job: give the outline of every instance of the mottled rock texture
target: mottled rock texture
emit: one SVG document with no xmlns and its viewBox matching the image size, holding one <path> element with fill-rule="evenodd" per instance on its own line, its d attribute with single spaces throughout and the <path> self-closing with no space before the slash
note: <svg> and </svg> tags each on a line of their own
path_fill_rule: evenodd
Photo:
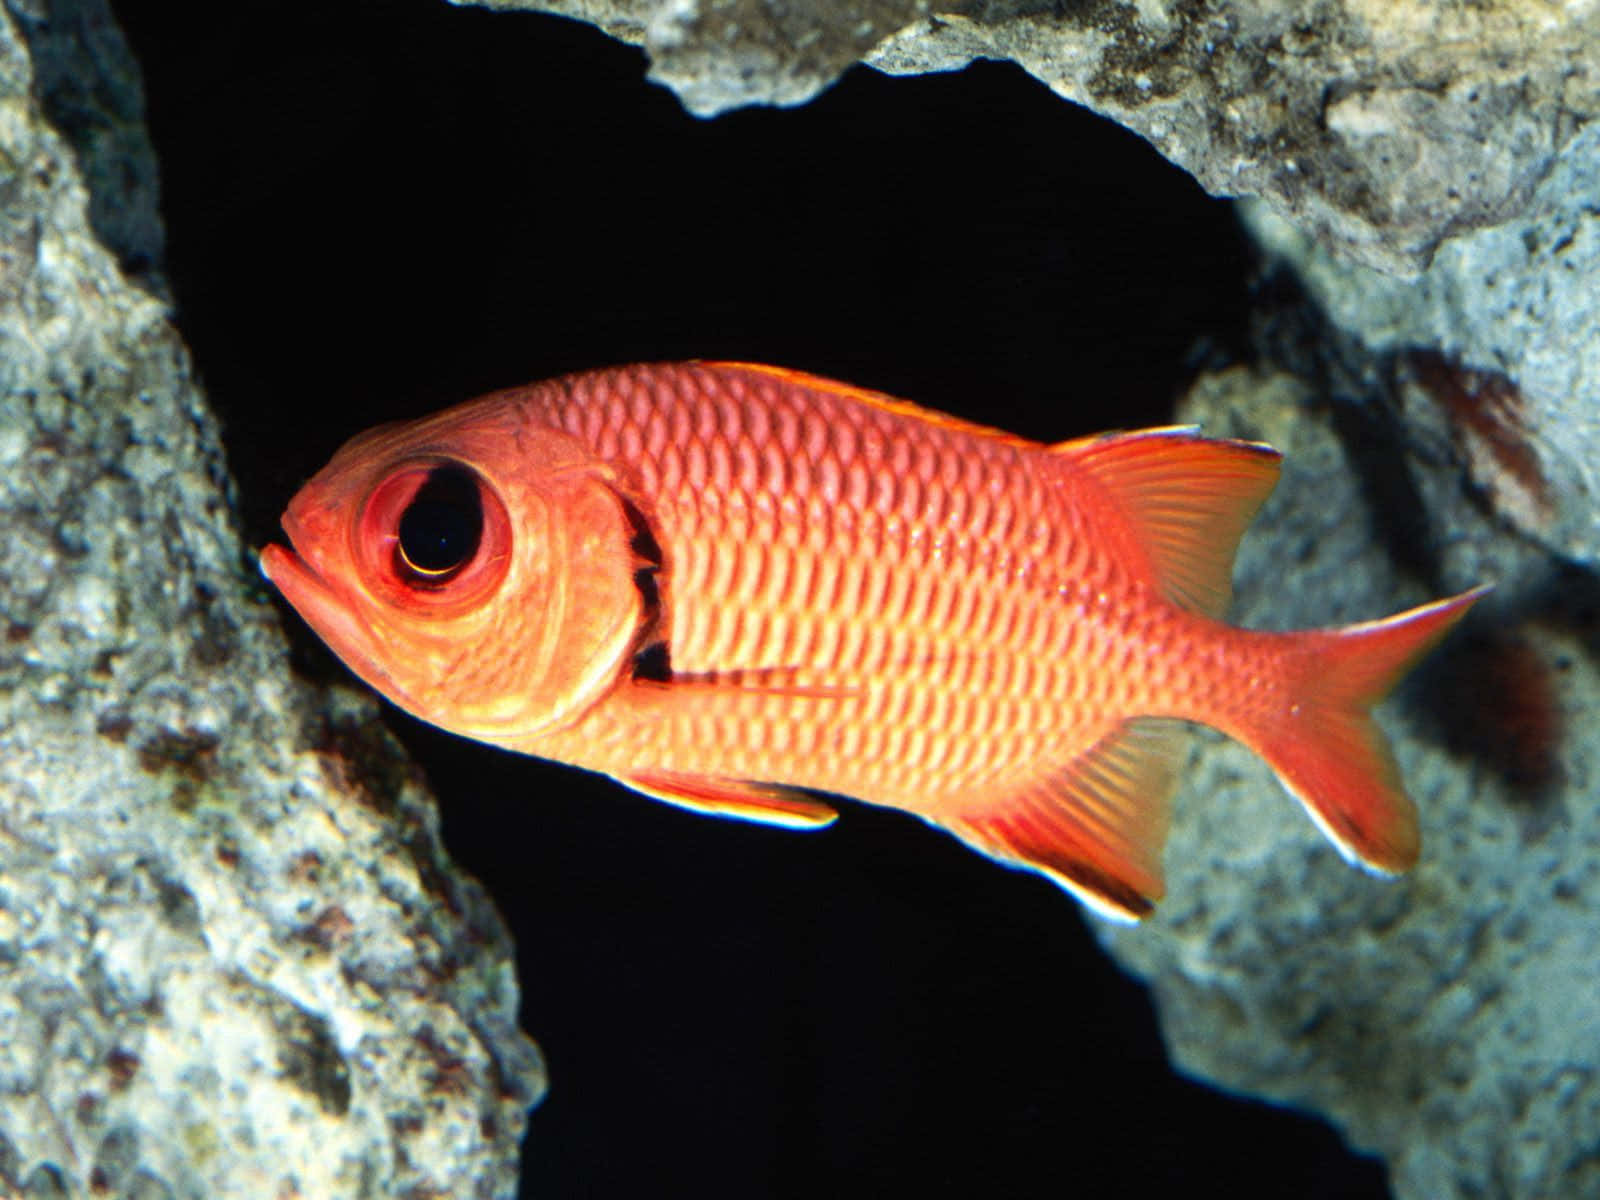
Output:
<svg viewBox="0 0 1600 1200">
<path fill-rule="evenodd" d="M 675 90 L 690 110 L 706 116 L 751 103 L 793 104 L 809 99 L 857 61 L 897 74 L 951 70 L 977 58 L 1011 59 L 1066 98 L 1089 106 L 1141 134 L 1216 195 L 1254 196 L 1343 255 L 1393 271 L 1414 272 L 1445 237 L 1505 219 L 1520 210 L 1561 149 L 1600 108 L 1600 4 L 1528 0 L 1443 4 L 1425 0 L 1106 0 L 1049 4 L 1018 0 L 824 0 L 788 5 L 752 0 L 483 0 L 494 7 L 539 9 L 581 18 L 648 50 L 652 77 Z"/>
<path fill-rule="evenodd" d="M 1600 130 L 1590 126 L 1568 148 L 1539 188 L 1529 212 L 1505 224 L 1449 241 L 1416 281 L 1397 280 L 1333 257 L 1303 234 L 1254 205 L 1244 211 L 1261 244 L 1291 265 L 1311 297 L 1332 322 L 1376 355 L 1397 357 L 1408 372 L 1415 407 L 1434 407 L 1452 415 L 1478 484 L 1505 519 L 1560 552 L 1593 565 L 1600 564 L 1600 354 Z"/>
<path fill-rule="evenodd" d="M 513 1195 L 524 1114 L 544 1086 L 537 1052 L 516 1028 L 511 947 L 491 905 L 443 856 L 429 798 L 362 698 L 313 692 L 292 680 L 278 626 L 232 523 L 219 437 L 162 303 L 126 273 L 159 290 L 153 162 L 138 125 L 138 78 L 101 3 L 0 8 L 0 1074 L 0 1194 L 10 1197 L 246 1198 Z"/>
<path fill-rule="evenodd" d="M 1166 855 L 1169 896 L 1144 928 L 1104 927 L 1107 948 L 1152 986 L 1176 1063 L 1201 1078 L 1327 1115 L 1356 1147 L 1384 1155 L 1400 1200 L 1600 1195 L 1600 805 L 1600 746 L 1590 734 L 1600 713 L 1600 591 L 1592 577 L 1512 535 L 1462 481 L 1463 465 L 1447 429 L 1426 410 L 1403 436 L 1381 371 L 1326 375 L 1326 389 L 1239 369 L 1197 387 L 1179 415 L 1215 433 L 1266 439 L 1287 452 L 1283 482 L 1245 540 L 1238 566 L 1235 617 L 1250 627 L 1283 628 L 1363 619 L 1486 579 L 1500 585 L 1439 655 L 1381 712 L 1423 820 L 1423 861 L 1400 880 L 1375 879 L 1346 865 L 1252 755 L 1219 737 L 1203 739 L 1189 768 Z"/>
</svg>

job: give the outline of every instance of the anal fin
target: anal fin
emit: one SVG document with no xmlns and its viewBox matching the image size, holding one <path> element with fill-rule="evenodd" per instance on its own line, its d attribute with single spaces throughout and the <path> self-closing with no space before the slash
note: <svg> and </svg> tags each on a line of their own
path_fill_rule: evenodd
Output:
<svg viewBox="0 0 1600 1200">
<path fill-rule="evenodd" d="M 678 807 L 712 815 L 735 818 L 796 829 L 818 829 L 830 824 L 838 817 L 835 809 L 797 789 L 779 785 L 724 778 L 665 772 L 649 772 L 617 777 L 618 781 L 635 790 Z"/>
<path fill-rule="evenodd" d="M 1171 800 L 1188 743 L 1186 727 L 1175 720 L 1142 718 L 1125 722 L 1063 767 L 1012 796 L 943 824 L 994 858 L 1036 870 L 1060 884 L 1101 915 L 1120 921 L 1138 920 L 1149 914 L 1164 890 L 1161 856 L 1169 824 Z"/>
</svg>

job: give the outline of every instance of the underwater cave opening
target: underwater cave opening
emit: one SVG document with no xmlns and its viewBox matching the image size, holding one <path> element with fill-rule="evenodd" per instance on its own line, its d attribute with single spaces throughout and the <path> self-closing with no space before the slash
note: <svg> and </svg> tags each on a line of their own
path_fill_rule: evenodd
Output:
<svg viewBox="0 0 1600 1200">
<path fill-rule="evenodd" d="M 860 68 L 809 106 L 697 121 L 644 77 L 644 56 L 577 22 L 411 1 L 351 0 L 292 13 L 259 0 L 199 9 L 127 2 L 115 6 L 144 69 L 162 182 L 175 313 L 225 430 L 248 540 L 274 539 L 283 503 L 347 435 L 491 389 L 601 363 L 693 356 L 767 360 L 835 376 L 1042 440 L 1164 421 L 1201 345 L 1224 360 L 1245 356 L 1250 256 L 1229 210 L 1130 133 L 1060 100 L 1014 67 L 983 63 L 954 74 L 897 80 Z M 388 709 L 389 720 L 438 789 L 450 849 L 490 890 L 518 937 L 525 1025 L 550 1057 L 553 1087 L 527 1135 L 525 1196 L 802 1195 L 870 1188 L 928 1195 L 1034 1195 L 1038 1185 L 1135 1196 L 1206 1178 L 1236 1196 L 1385 1196 L 1382 1165 L 1351 1155 L 1324 1124 L 1189 1083 L 1168 1067 L 1147 996 L 1102 954 L 1072 902 L 1039 880 L 1003 871 L 905 817 L 852 805 L 833 831 L 807 836 L 702 820 L 648 803 L 602 780 L 447 737 Z M 301 667 L 325 681 L 348 677 L 299 621 L 287 619 Z"/>
</svg>

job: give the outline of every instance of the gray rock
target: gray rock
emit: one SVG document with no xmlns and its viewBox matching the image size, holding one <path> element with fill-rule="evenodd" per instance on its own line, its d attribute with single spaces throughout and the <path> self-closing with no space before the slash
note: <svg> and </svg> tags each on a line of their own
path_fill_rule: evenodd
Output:
<svg viewBox="0 0 1600 1200">
<path fill-rule="evenodd" d="M 46 0 L 15 0 L 7 6 L 28 44 L 37 94 L 47 120 L 71 144 L 88 193 L 90 225 L 101 242 L 115 254 L 124 270 L 148 290 L 160 291 L 163 286 L 158 269 L 164 254 L 164 235 L 159 216 L 159 183 L 155 157 L 145 125 L 142 83 L 139 68 L 107 5 Z"/>
<path fill-rule="evenodd" d="M 1268 251 L 1292 264 L 1313 299 L 1336 325 L 1352 333 L 1373 353 L 1400 354 L 1420 348 L 1443 354 L 1466 369 L 1502 374 L 1511 386 L 1499 406 L 1504 412 L 1483 411 L 1481 417 L 1500 427 L 1502 440 L 1524 444 L 1540 480 L 1542 503 L 1501 503 L 1502 515 L 1556 550 L 1592 564 L 1600 561 L 1600 422 L 1594 401 L 1600 394 L 1600 127 L 1591 127 L 1572 143 L 1538 191 L 1529 216 L 1449 242 L 1416 282 L 1399 281 L 1340 261 L 1257 205 L 1243 208 L 1250 226 Z M 1480 455 L 1473 465 L 1481 487 L 1503 493 L 1507 482 L 1493 455 Z M 1431 398 L 1424 387 L 1413 397 L 1420 406 Z"/>
<path fill-rule="evenodd" d="M 1287 452 L 1283 482 L 1247 537 L 1238 562 L 1235 620 L 1252 627 L 1281 628 L 1359 620 L 1487 579 L 1500 583 L 1466 629 L 1381 714 L 1423 819 L 1423 861 L 1399 880 L 1376 879 L 1345 864 L 1252 754 L 1217 737 L 1202 739 L 1189 768 L 1166 855 L 1169 897 L 1145 927 L 1102 927 L 1107 949 L 1154 988 L 1164 1034 L 1180 1068 L 1208 1081 L 1327 1115 L 1355 1147 L 1385 1156 L 1399 1198 L 1600 1196 L 1600 807 L 1600 745 L 1585 735 L 1600 714 L 1596 582 L 1514 535 L 1462 483 L 1462 465 L 1438 422 L 1398 439 L 1372 427 L 1374 405 L 1315 403 L 1307 388 L 1287 378 L 1235 370 L 1201 383 L 1180 415 L 1215 433 L 1266 439 Z M 1379 475 L 1411 496 L 1409 506 L 1380 502 Z M 1422 534 L 1399 527 L 1421 516 Z"/>
<path fill-rule="evenodd" d="M 692 112 L 705 116 L 752 103 L 793 104 L 811 98 L 858 60 L 897 75 L 957 69 L 976 58 L 1011 59 L 1065 97 L 1129 126 L 1217 195 L 1253 196 L 1342 255 L 1396 272 L 1415 272 L 1443 239 L 1517 214 L 1577 129 L 1600 109 L 1600 9 L 1519 0 L 1445 6 L 1420 0 L 1139 0 L 1062 4 L 983 0 L 940 7 L 923 0 L 820 0 L 795 6 L 748 0 L 485 0 L 491 7 L 539 9 L 583 19 L 649 51 L 652 78 L 672 88 Z"/>
<path fill-rule="evenodd" d="M 161 301 L 130 282 L 89 221 L 95 211 L 124 260 L 157 253 L 152 162 L 130 125 L 82 120 L 70 147 L 51 120 L 90 96 L 131 118 L 136 85 L 102 2 L 86 0 L 18 21 L 0 9 L 0 1048 L 0 1194 L 26 1196 L 218 1197 L 513 1196 L 524 1113 L 544 1088 L 538 1053 L 517 1029 L 512 947 L 492 905 L 446 861 L 427 791 L 376 721 L 371 702 L 341 691 L 316 693 L 292 679 L 280 630 L 233 525 L 219 436 Z M 50 68 L 35 77 L 25 34 L 41 36 Z M 134 194 L 86 192 L 83 165 L 98 188 L 132 182 Z"/>
</svg>

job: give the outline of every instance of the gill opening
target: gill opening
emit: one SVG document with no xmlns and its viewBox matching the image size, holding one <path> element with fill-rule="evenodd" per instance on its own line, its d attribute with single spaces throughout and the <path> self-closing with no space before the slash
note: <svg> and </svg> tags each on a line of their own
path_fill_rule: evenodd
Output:
<svg viewBox="0 0 1600 1200">
<path fill-rule="evenodd" d="M 663 623 L 663 610 L 659 576 L 665 559 L 649 519 L 638 505 L 619 494 L 618 501 L 631 530 L 630 548 L 635 560 L 633 583 L 639 594 L 643 615 L 632 655 L 632 679 L 655 682 L 668 682 L 672 677 L 670 649 Z"/>
</svg>

